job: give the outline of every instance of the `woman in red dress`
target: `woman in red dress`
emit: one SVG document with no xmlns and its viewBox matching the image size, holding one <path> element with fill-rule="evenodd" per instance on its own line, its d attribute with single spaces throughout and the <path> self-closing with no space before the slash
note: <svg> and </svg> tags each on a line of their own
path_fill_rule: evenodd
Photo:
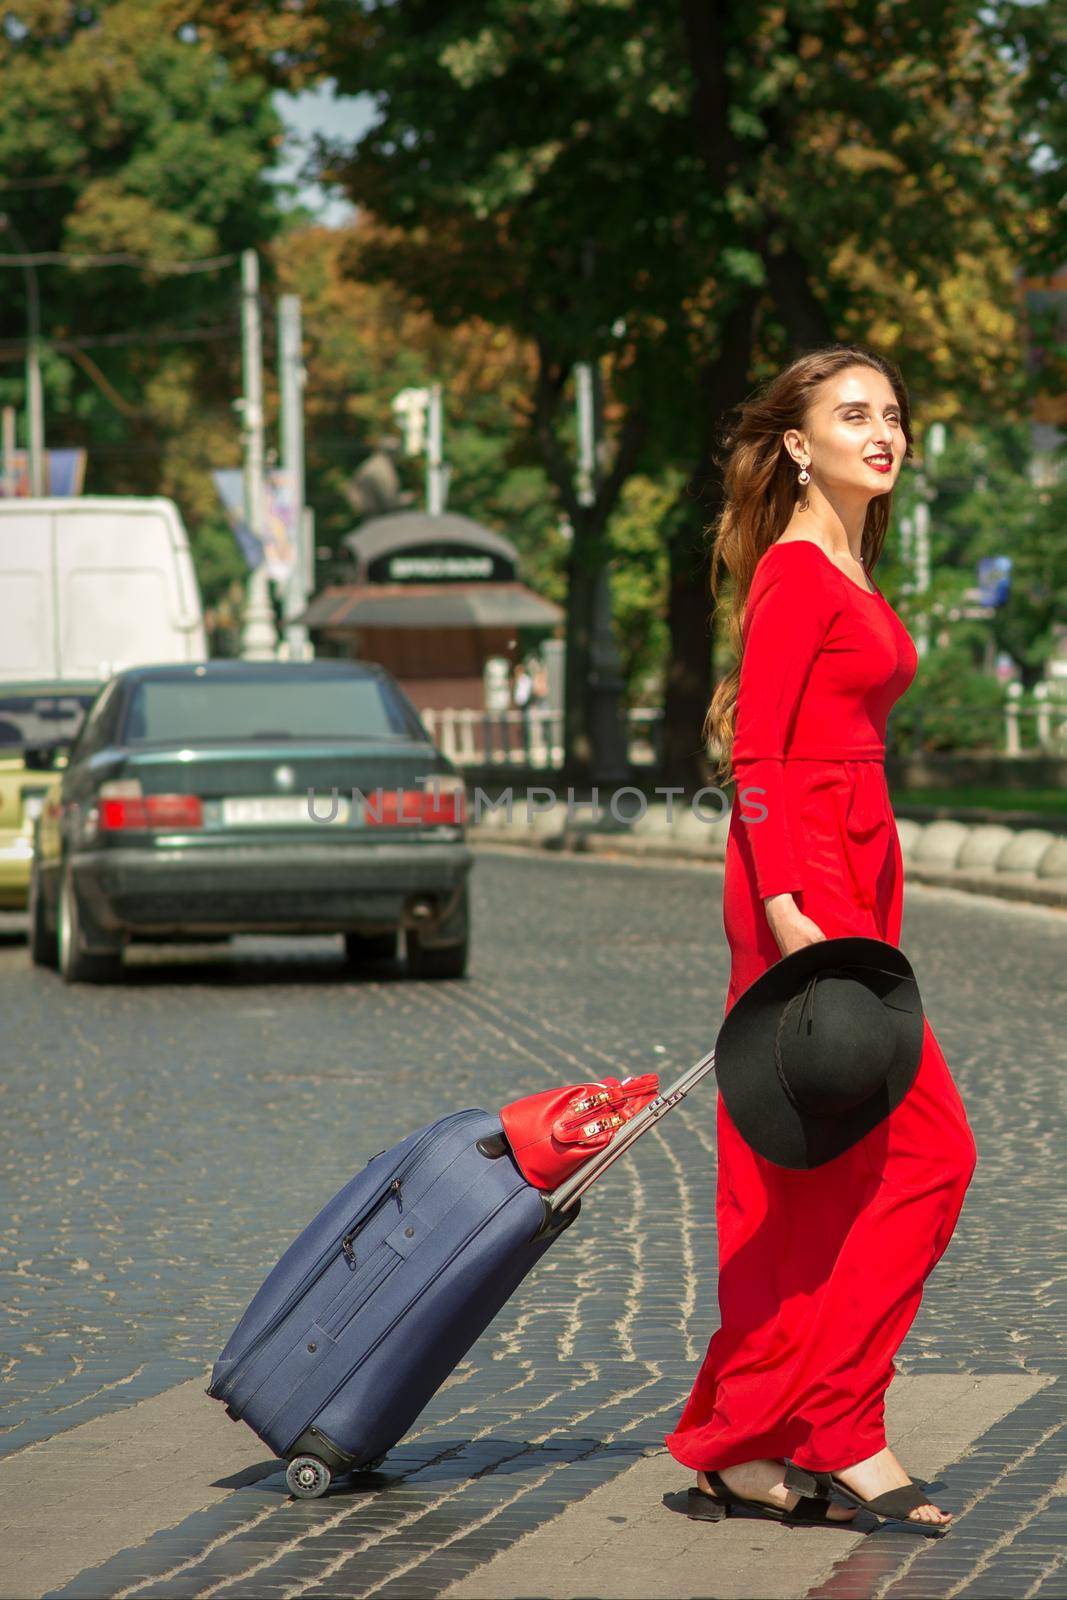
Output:
<svg viewBox="0 0 1067 1600">
<path fill-rule="evenodd" d="M 918 657 L 909 633 L 870 576 L 885 542 L 893 487 L 912 444 L 907 396 L 900 374 L 890 362 L 857 346 L 837 346 L 801 357 L 744 407 L 729 442 L 725 502 L 712 553 L 714 596 L 721 560 L 735 580 L 731 630 L 740 666 L 715 689 L 704 730 L 720 748 L 719 772 L 737 780 L 725 860 L 723 921 L 732 961 L 725 1011 L 772 963 L 811 942 L 853 934 L 900 944 L 903 885 L 902 858 L 884 773 L 886 715 L 914 677 Z M 788 1170 L 758 1155 L 742 1140 L 719 1096 L 717 1199 L 720 1321 L 677 1425 L 664 1439 L 674 1459 L 697 1471 L 699 1488 L 710 1492 L 709 1469 L 752 1503 L 791 1510 L 800 1499 L 782 1480 L 786 1464 L 832 1473 L 865 1501 L 912 1481 L 885 1439 L 884 1395 L 896 1370 L 893 1359 L 916 1315 L 924 1281 L 950 1241 L 976 1162 L 975 1145 L 962 1102 L 927 1019 L 915 1083 L 890 1115 L 841 1155 L 811 1170 Z M 911 1521 L 947 1523 L 949 1515 L 927 1502 L 910 1513 Z M 828 1518 L 847 1521 L 856 1511 L 832 1503 Z"/>
</svg>

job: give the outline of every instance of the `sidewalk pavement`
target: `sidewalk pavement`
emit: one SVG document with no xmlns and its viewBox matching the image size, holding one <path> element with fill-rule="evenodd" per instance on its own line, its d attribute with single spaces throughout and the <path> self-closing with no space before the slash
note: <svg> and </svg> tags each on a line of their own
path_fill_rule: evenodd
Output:
<svg viewBox="0 0 1067 1600">
<path fill-rule="evenodd" d="M 671 804 L 648 802 L 634 789 L 619 789 L 609 797 L 616 804 L 558 800 L 539 804 L 535 798 L 513 797 L 510 812 L 480 804 L 477 815 L 472 813 L 468 831 L 471 842 L 625 857 L 723 864 L 731 812 L 719 815 L 714 795 L 695 808 L 681 798 Z M 1044 829 L 943 819 L 927 822 L 896 818 L 907 879 L 935 886 L 1067 910 L 1067 836 Z M 532 794 L 551 794 L 547 787 Z"/>
<path fill-rule="evenodd" d="M 349 1549 L 354 1559 L 345 1581 L 359 1580 L 361 1550 L 368 1580 L 377 1564 L 377 1545 L 399 1541 L 391 1592 L 401 1593 L 405 1564 L 423 1567 L 407 1592 L 450 1600 L 605 1600 L 675 1600 L 714 1595 L 716 1600 L 866 1596 L 896 1573 L 893 1595 L 928 1593 L 936 1550 L 965 1572 L 963 1545 L 981 1539 L 984 1570 L 996 1572 L 997 1538 L 989 1538 L 988 1478 L 1011 1441 L 1003 1430 L 1025 1429 L 1021 1411 L 1054 1377 L 1021 1373 L 900 1375 L 887 1395 L 887 1427 L 912 1472 L 930 1480 L 944 1472 L 949 1487 L 937 1497 L 957 1519 L 944 1545 L 858 1513 L 852 1527 L 784 1529 L 765 1519 L 734 1515 L 718 1525 L 691 1521 L 680 1513 L 691 1475 L 653 1442 L 607 1481 L 573 1480 L 558 1496 L 559 1511 L 523 1534 L 519 1527 L 464 1563 L 449 1561 L 448 1546 L 491 1535 L 505 1505 L 471 1505 L 465 1516 L 454 1478 L 438 1486 L 438 1527 L 394 1531 L 381 1509 L 395 1497 L 405 1500 L 405 1483 L 417 1483 L 420 1473 L 389 1479 L 389 1465 L 316 1502 L 289 1502 L 282 1471 L 247 1428 L 233 1426 L 204 1394 L 205 1377 L 22 1450 L 0 1462 L 0 1597 L 53 1595 L 69 1583 L 71 1595 L 111 1597 L 121 1593 L 272 1595 L 280 1591 L 273 1565 L 285 1561 L 290 1594 L 334 1592 L 325 1575 Z M 1044 1600 L 1063 1591 L 1040 1581 L 1057 1570 L 1067 1505 L 1067 1474 L 1062 1468 L 1031 1495 L 1024 1516 L 1036 1535 L 1022 1568 L 980 1591 L 997 1595 L 1040 1594 Z M 907 1566 L 922 1551 L 926 1589 L 901 1588 Z M 1001 1535 L 1018 1568 L 1020 1531 L 1017 1516 Z M 437 1582 L 424 1568 L 436 1544 L 441 1558 Z M 525 1488 L 519 1473 L 511 1482 L 515 1495 Z"/>
<path fill-rule="evenodd" d="M 873 1579 L 892 1571 L 906 1553 L 933 1552 L 934 1542 L 899 1527 L 875 1532 L 877 1519 L 860 1511 L 849 1529 L 785 1529 L 758 1517 L 733 1516 L 718 1525 L 691 1521 L 676 1514 L 692 1475 L 684 1473 L 665 1450 L 647 1457 L 443 1593 L 442 1600 L 516 1600 L 533 1595 L 549 1600 L 689 1600 L 712 1595 L 718 1600 L 790 1600 L 829 1585 L 834 1596 L 873 1593 Z M 899 1378 L 886 1396 L 887 1429 L 912 1473 L 930 1482 L 949 1467 L 954 1486 L 967 1469 L 966 1453 L 980 1435 L 1047 1381 L 1030 1375 L 943 1375 Z M 962 1522 L 969 1496 L 936 1490 L 934 1498 Z M 1067 1509 L 1067 1471 L 1053 1491 Z"/>
</svg>

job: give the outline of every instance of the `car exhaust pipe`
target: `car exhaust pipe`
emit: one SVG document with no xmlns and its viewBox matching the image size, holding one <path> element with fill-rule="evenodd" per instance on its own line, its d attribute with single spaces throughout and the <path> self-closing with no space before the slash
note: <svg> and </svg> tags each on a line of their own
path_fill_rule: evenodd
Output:
<svg viewBox="0 0 1067 1600">
<path fill-rule="evenodd" d="M 435 914 L 435 909 L 432 903 L 424 899 L 413 901 L 409 908 L 409 917 L 416 922 L 425 922 L 434 918 Z"/>
</svg>

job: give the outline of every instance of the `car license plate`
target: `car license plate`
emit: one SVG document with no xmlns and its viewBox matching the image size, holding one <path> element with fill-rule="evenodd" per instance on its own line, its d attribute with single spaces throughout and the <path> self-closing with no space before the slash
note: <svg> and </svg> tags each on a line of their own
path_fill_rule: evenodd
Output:
<svg viewBox="0 0 1067 1600">
<path fill-rule="evenodd" d="M 301 795 L 229 798 L 222 800 L 221 815 L 223 824 L 241 826 L 303 824 L 309 826 L 326 826 L 330 823 L 348 823 L 352 801 L 347 797 L 337 796 L 335 815 L 333 796 L 317 796 L 314 802 L 314 816 L 310 814 L 307 794 Z"/>
</svg>

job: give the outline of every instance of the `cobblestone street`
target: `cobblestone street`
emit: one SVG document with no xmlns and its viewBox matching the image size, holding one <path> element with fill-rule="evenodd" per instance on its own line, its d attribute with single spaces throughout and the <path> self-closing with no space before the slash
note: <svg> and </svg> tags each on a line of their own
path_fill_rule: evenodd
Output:
<svg viewBox="0 0 1067 1600">
<path fill-rule="evenodd" d="M 69 986 L 33 967 L 19 940 L 0 945 L 5 1031 L 4 1339 L 0 1453 L 19 1474 L 32 1473 L 43 1440 L 61 1463 L 64 1433 L 116 1415 L 203 1376 L 265 1273 L 294 1234 L 370 1155 L 453 1108 L 487 1106 L 586 1077 L 657 1070 L 665 1084 L 710 1048 L 721 1020 L 730 962 L 721 922 L 721 870 L 480 849 L 473 875 L 472 973 L 466 982 L 413 982 L 388 965 L 351 979 L 336 941 L 240 939 L 229 945 L 137 948 L 120 986 Z M 683 1494 L 691 1478 L 663 1449 L 716 1324 L 714 1081 L 709 1078 L 583 1200 L 582 1212 L 378 1471 L 340 1483 L 323 1501 L 296 1503 L 250 1434 L 255 1469 L 178 1522 L 159 1516 L 153 1532 L 52 1586 L 63 1597 L 419 1597 L 445 1594 L 624 1594 L 616 1587 L 476 1588 L 474 1574 L 608 1484 L 659 1460 L 664 1487 Z M 1067 1596 L 1067 1287 L 1062 1230 L 1067 921 L 1062 912 L 909 886 L 902 940 L 975 1132 L 980 1162 L 959 1225 L 897 1360 L 899 1383 L 944 1398 L 1010 1378 L 1016 1387 L 939 1470 L 956 1523 L 947 1539 L 809 1530 L 827 1556 L 820 1570 L 762 1591 L 832 1600 Z M 810 1538 L 755 1521 L 714 1527 L 672 1517 L 655 1494 L 647 1508 L 705 1545 L 750 1529 L 766 1563 Z M 143 1442 L 140 1472 L 168 1448 L 164 1436 Z M 726 1594 L 709 1558 L 704 1595 Z M 202 1460 L 205 1485 L 219 1478 L 218 1464 Z M 22 1593 L 8 1570 L 0 1593 Z"/>
</svg>

